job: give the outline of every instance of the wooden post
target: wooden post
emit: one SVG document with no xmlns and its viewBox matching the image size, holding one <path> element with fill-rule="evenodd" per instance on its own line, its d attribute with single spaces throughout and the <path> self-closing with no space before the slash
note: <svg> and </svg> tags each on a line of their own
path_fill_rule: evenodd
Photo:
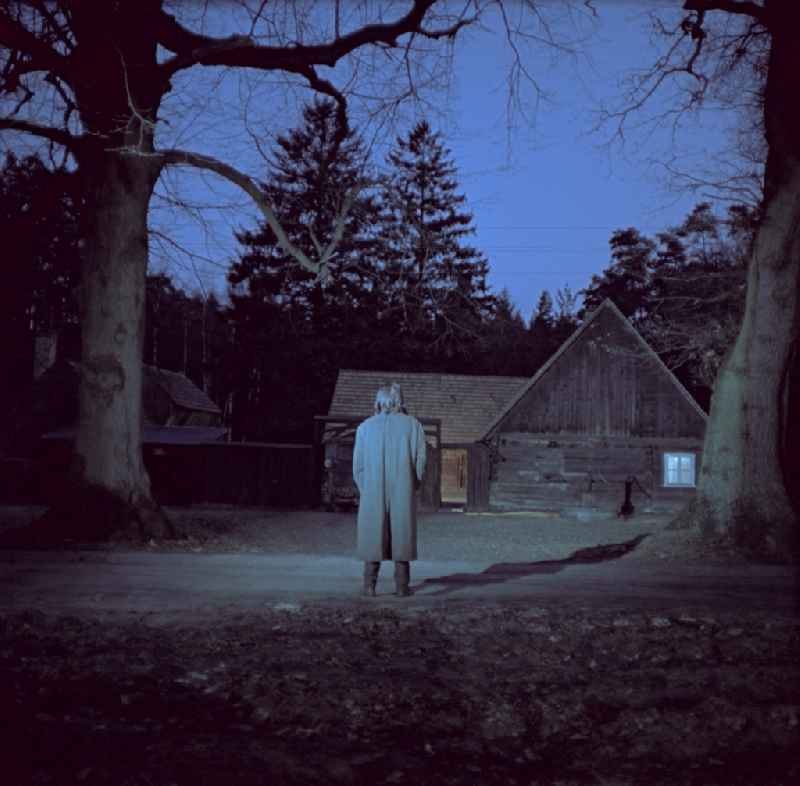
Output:
<svg viewBox="0 0 800 786">
<path fill-rule="evenodd" d="M 318 508 L 321 504 L 321 493 L 322 473 L 324 458 L 324 445 L 323 441 L 326 422 L 318 417 L 314 419 L 313 441 L 310 459 L 311 465 L 309 475 L 311 483 L 310 495 L 310 503 L 313 508 Z"/>
<path fill-rule="evenodd" d="M 468 464 L 467 469 L 468 473 L 467 488 L 467 509 L 471 511 L 487 511 L 489 507 L 490 479 L 490 458 L 488 449 L 484 444 L 477 443 L 470 445 L 468 451 Z"/>
</svg>

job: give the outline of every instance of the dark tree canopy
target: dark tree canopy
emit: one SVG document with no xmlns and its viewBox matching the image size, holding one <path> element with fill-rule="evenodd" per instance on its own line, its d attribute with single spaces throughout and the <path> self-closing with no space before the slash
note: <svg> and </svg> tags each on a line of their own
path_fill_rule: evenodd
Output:
<svg viewBox="0 0 800 786">
<path fill-rule="evenodd" d="M 583 290 L 584 310 L 594 308 L 608 296 L 614 301 L 689 389 L 706 406 L 720 365 L 735 339 L 744 305 L 747 256 L 751 252 L 758 212 L 742 206 L 731 206 L 724 217 L 715 214 L 709 203 L 698 203 L 681 224 L 649 238 L 634 228 L 613 232 L 610 242 L 612 263 Z"/>
<path fill-rule="evenodd" d="M 445 357 L 457 355 L 466 335 L 476 335 L 494 307 L 494 299 L 487 284 L 488 264 L 483 254 L 466 241 L 474 232 L 472 215 L 465 210 L 466 196 L 459 191 L 456 166 L 440 135 L 432 130 L 427 121 L 421 121 L 404 137 L 399 137 L 387 158 L 388 171 L 384 181 L 381 232 L 384 243 L 384 285 L 393 319 L 409 339 L 423 345 L 436 345 L 437 353 Z"/>
</svg>

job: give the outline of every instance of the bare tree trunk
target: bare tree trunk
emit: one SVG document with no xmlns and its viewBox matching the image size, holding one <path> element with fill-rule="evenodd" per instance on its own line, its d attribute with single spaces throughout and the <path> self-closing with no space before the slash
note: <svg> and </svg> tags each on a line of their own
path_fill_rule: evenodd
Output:
<svg viewBox="0 0 800 786">
<path fill-rule="evenodd" d="M 185 377 L 188 373 L 189 341 L 189 304 L 186 299 L 183 304 L 183 351 L 182 372 Z"/>
<path fill-rule="evenodd" d="M 211 374 L 208 353 L 208 327 L 207 323 L 208 301 L 208 296 L 206 295 L 203 300 L 202 317 L 201 348 L 202 389 L 206 394 L 210 395 L 211 391 Z"/>
<path fill-rule="evenodd" d="M 73 537 L 103 538 L 119 531 L 148 538 L 173 534 L 167 518 L 152 499 L 149 479 L 143 463 L 141 446 L 142 406 L 142 369 L 147 259 L 147 208 L 158 171 L 145 157 L 108 153 L 88 166 L 83 245 L 83 263 L 81 289 L 82 349 L 79 404 L 80 420 L 76 439 L 73 480 L 45 517 Z"/>
<path fill-rule="evenodd" d="M 800 165 L 790 183 L 770 201 L 750 266 L 744 319 L 737 341 L 719 373 L 711 406 L 697 496 L 692 513 L 707 533 L 719 531 L 731 535 L 737 543 L 759 551 L 782 553 L 796 549 L 796 517 L 784 484 L 781 457 L 787 400 L 785 393 L 797 329 L 800 243 L 796 217 L 800 214 Z"/>
<path fill-rule="evenodd" d="M 781 462 L 783 435 L 787 421 L 787 387 L 789 383 L 793 349 L 800 327 L 800 119 L 791 108 L 797 102 L 793 92 L 800 66 L 800 51 L 795 44 L 796 28 L 792 23 L 790 5 L 773 5 L 774 13 L 788 13 L 787 18 L 774 20 L 765 104 L 765 115 L 769 153 L 766 170 L 764 217 L 758 232 L 748 272 L 747 293 L 743 323 L 733 349 L 721 367 L 713 397 L 696 500 L 675 524 L 698 524 L 705 533 L 722 532 L 737 543 L 758 552 L 782 556 L 798 552 L 798 517 L 787 492 Z"/>
<path fill-rule="evenodd" d="M 159 366 L 159 354 L 158 352 L 159 348 L 159 344 L 158 340 L 159 336 L 159 330 L 157 326 L 153 326 L 153 330 L 152 353 L 152 365 L 158 368 Z"/>
</svg>

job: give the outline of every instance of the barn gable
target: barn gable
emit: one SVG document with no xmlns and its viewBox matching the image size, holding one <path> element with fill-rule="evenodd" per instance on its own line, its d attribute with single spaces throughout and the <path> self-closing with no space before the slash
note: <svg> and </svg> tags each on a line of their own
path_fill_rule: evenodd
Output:
<svg viewBox="0 0 800 786">
<path fill-rule="evenodd" d="M 703 439 L 707 415 L 610 299 L 606 299 L 562 346 L 492 420 L 482 436 L 483 440 L 499 432 L 519 432 L 550 434 L 577 434 L 601 437 L 674 437 Z"/>
</svg>

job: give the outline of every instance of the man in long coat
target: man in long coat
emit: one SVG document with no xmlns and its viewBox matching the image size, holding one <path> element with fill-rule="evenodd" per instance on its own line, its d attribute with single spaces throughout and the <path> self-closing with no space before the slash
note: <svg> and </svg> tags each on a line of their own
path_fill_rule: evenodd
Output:
<svg viewBox="0 0 800 786">
<path fill-rule="evenodd" d="M 404 412 L 400 386 L 395 384 L 390 388 L 381 388 L 376 395 L 374 415 L 361 423 L 357 429 L 353 459 L 353 476 L 360 495 L 357 529 L 357 557 L 365 562 L 363 594 L 374 596 L 381 560 L 395 561 L 396 595 L 409 596 L 410 561 L 417 559 L 416 508 L 416 491 L 421 485 L 426 463 L 426 447 L 424 431 L 419 421 Z"/>
</svg>

